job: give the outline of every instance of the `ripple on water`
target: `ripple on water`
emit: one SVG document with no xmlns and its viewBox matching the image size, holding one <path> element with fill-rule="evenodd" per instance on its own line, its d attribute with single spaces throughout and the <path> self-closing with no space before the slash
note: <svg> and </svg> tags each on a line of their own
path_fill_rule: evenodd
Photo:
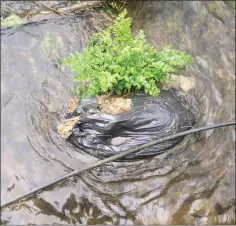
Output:
<svg viewBox="0 0 236 226">
<path fill-rule="evenodd" d="M 235 130 L 231 128 L 224 128 L 199 135 L 186 137 L 178 146 L 164 154 L 154 158 L 131 162 L 110 163 L 69 179 L 19 204 L 14 205 L 2 211 L 2 222 L 10 224 L 51 224 L 55 223 L 66 224 L 207 224 L 235 224 Z M 2 56 L 1 87 L 3 104 L 1 104 L 2 114 L 2 143 L 1 186 L 2 200 L 6 201 L 59 176 L 89 164 L 97 159 L 77 150 L 57 136 L 56 126 L 62 115 L 62 106 L 70 97 L 70 91 L 72 74 L 59 60 L 73 50 L 81 50 L 87 43 L 91 34 L 105 27 L 110 21 L 108 16 L 102 12 L 90 10 L 75 16 L 61 17 L 13 30 L 1 30 L 3 58 Z M 129 10 L 134 19 L 132 26 L 134 32 L 140 28 L 145 31 L 147 39 L 158 49 L 167 44 L 172 44 L 175 48 L 190 52 L 194 58 L 194 62 L 184 76 L 190 76 L 195 80 L 196 87 L 187 92 L 197 103 L 199 111 L 197 125 L 204 125 L 235 119 L 235 52 L 234 43 L 235 35 L 232 30 L 234 11 L 227 4 L 211 5 L 212 2 L 180 2 L 170 1 L 164 2 L 150 1 L 150 2 L 130 3 L 133 9 Z M 51 54 L 45 54 L 40 47 L 48 31 L 60 43 L 59 48 Z"/>
</svg>

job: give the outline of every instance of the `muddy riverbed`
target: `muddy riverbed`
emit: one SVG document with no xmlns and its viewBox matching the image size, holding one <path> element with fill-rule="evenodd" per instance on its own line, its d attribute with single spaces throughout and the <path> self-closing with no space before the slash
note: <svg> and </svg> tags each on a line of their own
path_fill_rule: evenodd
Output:
<svg viewBox="0 0 236 226">
<path fill-rule="evenodd" d="M 139 161 L 116 163 L 110 163 L 65 181 L 49 189 L 22 202 L 3 209 L 1 213 L 2 224 L 129 224 L 235 224 L 235 127 L 228 127 L 206 132 L 186 138 L 175 148 L 157 157 Z M 56 128 L 64 113 L 65 105 L 71 96 L 72 74 L 60 59 L 75 50 L 80 50 L 85 46 L 92 34 L 106 27 L 112 22 L 112 18 L 103 11 L 97 9 L 66 16 L 53 15 L 50 19 L 13 29 L 1 29 L 1 111 L 2 115 L 1 126 L 1 201 L 6 202 L 55 178 L 93 162 L 95 158 L 75 148 L 58 136 Z M 187 2 L 177 1 L 146 1 L 128 3 L 129 14 L 133 19 L 132 29 L 134 33 L 139 29 L 143 29 L 149 42 L 159 49 L 169 43 L 176 48 L 190 53 L 194 57 L 194 62 L 183 75 L 194 79 L 194 85 L 186 91 L 198 105 L 199 113 L 198 125 L 208 125 L 221 122 L 235 120 L 235 6 L 229 2 L 216 1 L 212 2 L 192 1 Z"/>
</svg>

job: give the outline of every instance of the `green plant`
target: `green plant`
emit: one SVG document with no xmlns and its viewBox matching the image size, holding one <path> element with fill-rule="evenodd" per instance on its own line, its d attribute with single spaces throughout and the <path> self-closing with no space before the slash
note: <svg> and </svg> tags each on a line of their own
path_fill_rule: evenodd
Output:
<svg viewBox="0 0 236 226">
<path fill-rule="evenodd" d="M 23 24 L 24 23 L 24 19 L 22 19 L 16 15 L 14 14 L 11 15 L 4 19 L 1 16 L 1 25 L 7 27 L 17 27 Z"/>
<path fill-rule="evenodd" d="M 172 49 L 170 46 L 166 46 L 162 51 L 157 51 L 156 49 L 146 42 L 144 33 L 141 29 L 134 38 L 132 35 L 131 30 L 131 19 L 126 17 L 127 13 L 125 9 L 117 18 L 114 24 L 103 31 L 96 34 L 92 37 L 87 47 L 81 52 L 76 52 L 63 59 L 66 63 L 76 75 L 73 80 L 79 85 L 75 87 L 75 93 L 85 96 L 97 95 L 112 92 L 118 94 L 122 94 L 137 91 L 143 91 L 157 97 L 160 91 L 157 84 L 168 82 L 168 75 L 172 73 L 178 74 L 179 70 L 180 69 L 184 68 L 186 64 L 190 63 L 192 60 L 191 56 L 181 51 Z"/>
</svg>

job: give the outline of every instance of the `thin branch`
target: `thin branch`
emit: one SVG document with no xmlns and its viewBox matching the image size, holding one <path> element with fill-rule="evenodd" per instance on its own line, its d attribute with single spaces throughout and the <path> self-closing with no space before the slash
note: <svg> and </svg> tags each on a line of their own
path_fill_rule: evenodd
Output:
<svg viewBox="0 0 236 226">
<path fill-rule="evenodd" d="M 75 4 L 69 7 L 62 8 L 61 7 L 60 12 L 76 12 L 74 11 L 85 9 L 91 7 L 99 7 L 103 4 L 102 3 L 101 1 L 85 1 L 81 2 L 77 4 Z"/>
<path fill-rule="evenodd" d="M 41 14 L 50 14 L 52 12 L 62 15 L 66 13 L 72 13 L 78 10 L 82 10 L 91 7 L 99 7 L 103 4 L 102 3 L 101 1 L 84 1 L 79 3 L 68 7 L 61 8 L 57 10 L 54 9 L 46 5 L 45 3 L 41 2 L 39 2 L 47 8 L 51 10 L 49 11 L 39 11 L 29 12 L 25 17 L 26 20 L 30 15 Z"/>
<path fill-rule="evenodd" d="M 48 9 L 49 9 L 57 14 L 64 15 L 62 13 L 46 5 L 45 3 L 41 2 L 40 3 L 46 7 Z"/>
</svg>

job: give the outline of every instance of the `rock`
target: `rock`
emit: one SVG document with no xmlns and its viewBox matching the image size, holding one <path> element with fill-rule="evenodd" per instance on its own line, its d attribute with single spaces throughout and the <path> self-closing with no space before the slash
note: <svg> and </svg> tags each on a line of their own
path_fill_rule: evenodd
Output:
<svg viewBox="0 0 236 226">
<path fill-rule="evenodd" d="M 175 75 L 173 74 L 169 76 L 172 79 L 174 79 L 174 81 L 170 83 L 163 86 L 162 88 L 167 90 L 171 88 L 178 88 L 178 87 L 185 91 L 186 92 L 187 92 L 194 88 L 196 83 L 195 80 L 195 79 L 181 75 Z"/>
<path fill-rule="evenodd" d="M 131 103 L 132 103 L 131 99 L 130 99 L 123 97 L 115 96 L 101 95 L 96 98 L 98 104 L 101 111 L 101 112 L 114 115 L 130 111 L 131 109 Z"/>
<path fill-rule="evenodd" d="M 78 106 L 80 102 L 80 97 L 78 96 L 73 96 L 70 100 L 67 105 L 67 112 L 70 113 L 74 111 Z"/>
<path fill-rule="evenodd" d="M 58 134 L 63 138 L 66 139 L 71 135 L 73 127 L 78 120 L 80 120 L 80 116 L 75 117 L 70 119 L 66 119 L 64 120 L 58 125 L 57 130 Z"/>
</svg>

